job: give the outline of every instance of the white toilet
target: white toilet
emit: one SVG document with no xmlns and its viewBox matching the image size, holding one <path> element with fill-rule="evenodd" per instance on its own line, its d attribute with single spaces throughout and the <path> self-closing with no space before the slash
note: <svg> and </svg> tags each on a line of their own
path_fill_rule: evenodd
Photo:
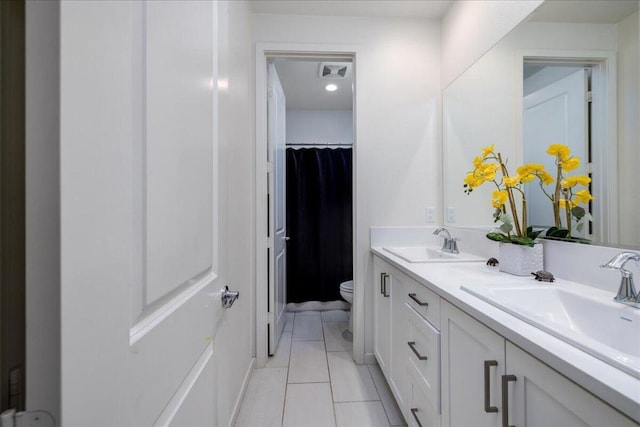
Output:
<svg viewBox="0 0 640 427">
<path fill-rule="evenodd" d="M 349 314 L 349 321 L 348 326 L 346 331 L 352 335 L 352 326 L 353 322 L 352 311 L 353 305 L 352 307 L 353 301 L 353 280 L 349 280 L 341 283 L 339 287 L 340 293 L 343 299 L 347 301 L 351 306 Z"/>
</svg>

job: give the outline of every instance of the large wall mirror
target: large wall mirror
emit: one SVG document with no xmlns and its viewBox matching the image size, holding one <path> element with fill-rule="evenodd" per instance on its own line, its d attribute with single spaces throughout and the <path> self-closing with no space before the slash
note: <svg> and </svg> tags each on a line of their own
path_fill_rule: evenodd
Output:
<svg viewBox="0 0 640 427">
<path fill-rule="evenodd" d="M 512 171 L 523 163 L 543 163 L 555 177 L 554 159 L 545 152 L 549 144 L 558 143 L 570 146 L 573 154 L 580 158 L 580 167 L 568 173 L 591 176 L 591 182 L 587 187 L 595 198 L 582 206 L 593 216 L 579 231 L 579 236 L 601 245 L 612 245 L 640 249 L 640 183 L 635 172 L 640 164 L 640 88 L 639 1 L 552 1 L 548 0 L 445 89 L 443 95 L 444 177 L 444 218 L 447 225 L 488 228 L 493 226 L 492 216 L 494 209 L 490 203 L 493 188 L 487 183 L 467 195 L 463 188 L 463 179 L 473 168 L 473 159 L 481 154 L 483 147 L 494 144 Z M 523 186 L 527 195 L 529 224 L 541 227 L 553 226 L 553 207 L 536 182 Z"/>
</svg>

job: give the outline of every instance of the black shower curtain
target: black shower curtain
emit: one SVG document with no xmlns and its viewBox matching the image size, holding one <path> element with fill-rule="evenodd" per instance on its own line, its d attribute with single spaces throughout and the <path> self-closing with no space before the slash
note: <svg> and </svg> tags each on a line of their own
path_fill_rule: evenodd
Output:
<svg viewBox="0 0 640 427">
<path fill-rule="evenodd" d="M 353 278 L 352 231 L 352 150 L 348 148 L 309 148 L 297 149 L 287 148 L 286 198 L 287 234 L 290 238 L 287 248 L 287 302 L 324 301 L 340 300 L 339 283 Z"/>
</svg>

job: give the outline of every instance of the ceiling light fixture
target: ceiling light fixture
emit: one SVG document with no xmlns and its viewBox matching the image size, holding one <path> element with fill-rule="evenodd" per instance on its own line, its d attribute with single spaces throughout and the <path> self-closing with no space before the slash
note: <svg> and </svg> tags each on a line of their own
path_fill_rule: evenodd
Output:
<svg viewBox="0 0 640 427">
<path fill-rule="evenodd" d="M 326 85 L 325 88 L 326 91 L 333 92 L 337 90 L 338 88 L 338 86 L 337 85 L 333 83 L 330 83 Z"/>
</svg>

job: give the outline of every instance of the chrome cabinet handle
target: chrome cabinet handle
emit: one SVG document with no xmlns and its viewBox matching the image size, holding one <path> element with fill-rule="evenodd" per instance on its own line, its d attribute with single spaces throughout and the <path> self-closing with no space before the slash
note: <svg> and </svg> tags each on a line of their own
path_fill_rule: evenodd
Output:
<svg viewBox="0 0 640 427">
<path fill-rule="evenodd" d="M 408 296 L 413 300 L 420 306 L 424 306 L 425 307 L 429 305 L 428 302 L 423 302 L 418 299 L 415 293 L 409 293 Z"/>
<path fill-rule="evenodd" d="M 508 396 L 508 383 L 514 381 L 518 378 L 514 375 L 503 375 L 502 378 L 502 427 L 516 427 L 509 424 L 509 414 L 508 403 L 509 405 Z"/>
<path fill-rule="evenodd" d="M 418 408 L 411 408 L 410 410 L 413 416 L 419 427 L 422 427 L 422 425 L 420 421 L 417 416 L 418 411 L 419 412 Z"/>
<path fill-rule="evenodd" d="M 486 413 L 494 413 L 498 412 L 498 408 L 490 405 L 490 377 L 489 379 L 490 371 L 490 366 L 497 366 L 498 362 L 494 360 L 485 360 L 484 363 L 484 409 Z"/>
<path fill-rule="evenodd" d="M 414 353 L 419 360 L 428 360 L 428 358 L 427 356 L 423 356 L 419 353 L 415 347 L 415 341 L 414 341 L 406 343 L 408 344 L 408 345 Z"/>
</svg>

